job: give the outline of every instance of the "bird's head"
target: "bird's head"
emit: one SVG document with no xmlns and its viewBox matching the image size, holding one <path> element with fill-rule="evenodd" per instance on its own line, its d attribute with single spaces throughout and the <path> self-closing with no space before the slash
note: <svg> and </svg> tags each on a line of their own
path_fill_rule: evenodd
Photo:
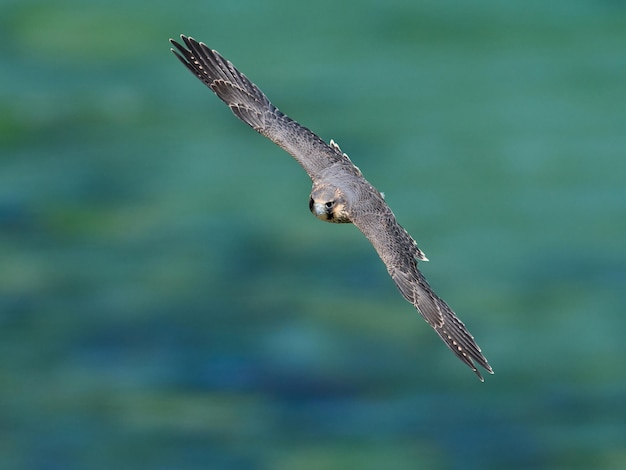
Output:
<svg viewBox="0 0 626 470">
<path fill-rule="evenodd" d="M 350 223 L 346 198 L 342 191 L 334 186 L 326 184 L 323 184 L 314 186 L 311 192 L 309 202 L 309 206 L 311 213 L 321 220 L 333 223 Z"/>
</svg>

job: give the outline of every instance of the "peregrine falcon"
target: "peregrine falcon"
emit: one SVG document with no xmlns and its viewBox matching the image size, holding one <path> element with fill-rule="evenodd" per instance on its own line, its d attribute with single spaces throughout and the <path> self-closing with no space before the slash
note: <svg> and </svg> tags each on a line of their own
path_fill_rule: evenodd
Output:
<svg viewBox="0 0 626 470">
<path fill-rule="evenodd" d="M 216 51 L 190 37 L 180 35 L 184 45 L 171 39 L 172 51 L 183 64 L 224 102 L 238 118 L 291 154 L 313 180 L 309 203 L 310 212 L 321 220 L 334 223 L 354 223 L 372 244 L 403 297 L 414 306 L 456 356 L 474 371 L 479 379 L 484 381 L 474 361 L 489 372 L 493 371 L 471 334 L 447 304 L 435 294 L 417 266 L 417 261 L 428 261 L 413 239 L 399 223 L 385 201 L 383 195 L 364 178 L 361 172 L 333 140 L 328 144 L 315 134 L 278 110 L 255 84 Z"/>
</svg>

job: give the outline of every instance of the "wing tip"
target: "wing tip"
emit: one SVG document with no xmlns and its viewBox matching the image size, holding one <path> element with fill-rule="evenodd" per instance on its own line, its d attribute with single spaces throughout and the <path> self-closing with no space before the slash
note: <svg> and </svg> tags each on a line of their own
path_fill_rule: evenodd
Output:
<svg viewBox="0 0 626 470">
<path fill-rule="evenodd" d="M 485 363 L 480 365 L 491 375 L 495 374 L 492 368 L 488 363 L 485 359 Z M 475 365 L 473 365 L 472 369 L 477 376 L 481 382 L 485 382 L 484 378 L 481 373 Z"/>
<path fill-rule="evenodd" d="M 169 43 L 178 48 L 181 46 L 175 39 L 171 38 L 169 38 Z M 186 44 L 188 39 L 193 39 L 181 34 L 180 36 L 180 40 Z"/>
</svg>

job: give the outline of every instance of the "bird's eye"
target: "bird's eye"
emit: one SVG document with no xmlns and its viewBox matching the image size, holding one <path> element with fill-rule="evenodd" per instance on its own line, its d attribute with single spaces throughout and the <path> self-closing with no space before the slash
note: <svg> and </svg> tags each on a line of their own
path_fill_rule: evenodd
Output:
<svg viewBox="0 0 626 470">
<path fill-rule="evenodd" d="M 332 207 L 334 203 L 333 201 L 329 201 L 325 203 L 325 207 L 328 208 L 332 208 Z"/>
</svg>

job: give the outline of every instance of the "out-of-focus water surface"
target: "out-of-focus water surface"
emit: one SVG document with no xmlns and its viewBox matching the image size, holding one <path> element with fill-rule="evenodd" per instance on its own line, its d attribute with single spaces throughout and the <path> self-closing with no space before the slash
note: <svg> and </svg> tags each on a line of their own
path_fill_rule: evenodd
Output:
<svg viewBox="0 0 626 470">
<path fill-rule="evenodd" d="M 618 1 L 530 2 L 329 2 L 250 1 L 165 3 L 134 0 L 121 4 L 69 1 L 47 3 L 6 1 L 0 8 L 0 353 L 0 460 L 4 469 L 564 469 L 626 469 L 626 346 L 626 5 Z M 219 50 L 262 88 L 281 109 L 326 139 L 334 138 L 378 189 L 432 261 L 421 266 L 436 291 L 448 301 L 471 330 L 497 373 L 481 384 L 400 296 L 371 246 L 355 227 L 321 224 L 308 211 L 309 178 L 287 154 L 242 124 L 170 54 L 167 38 L 188 33 Z"/>
</svg>

